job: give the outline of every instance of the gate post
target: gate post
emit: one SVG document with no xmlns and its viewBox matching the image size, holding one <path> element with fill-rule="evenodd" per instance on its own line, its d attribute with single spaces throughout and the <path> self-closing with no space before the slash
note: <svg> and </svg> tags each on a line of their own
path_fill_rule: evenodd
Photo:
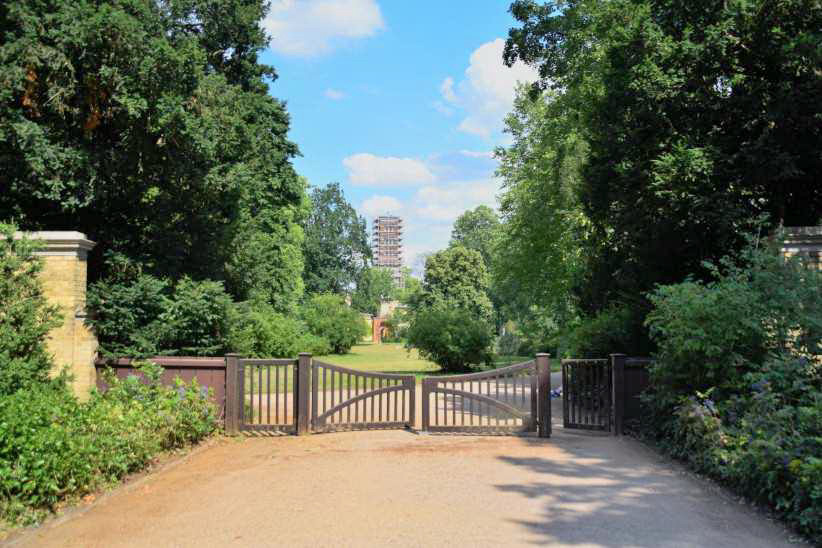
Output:
<svg viewBox="0 0 822 548">
<path fill-rule="evenodd" d="M 552 431 L 551 418 L 551 387 L 550 354 L 544 353 L 538 353 L 536 356 L 536 365 L 538 380 L 537 398 L 538 420 L 538 437 L 550 438 Z"/>
<path fill-rule="evenodd" d="M 309 372 L 311 365 L 311 353 L 300 353 L 297 362 L 297 373 L 295 377 L 294 395 L 295 399 L 294 403 L 296 434 L 301 435 L 307 434 L 309 430 Z"/>
<path fill-rule="evenodd" d="M 422 378 L 422 391 L 421 395 L 422 399 L 422 431 L 428 431 L 430 424 L 430 413 L 429 378 Z"/>
<path fill-rule="evenodd" d="M 623 434 L 624 407 L 625 401 L 625 370 L 626 354 L 611 354 L 612 392 L 612 423 L 614 436 L 618 436 Z"/>
<path fill-rule="evenodd" d="M 225 355 L 225 430 L 228 435 L 236 435 L 238 431 L 239 414 L 243 408 L 239 400 L 238 369 L 240 354 L 230 353 Z"/>
<path fill-rule="evenodd" d="M 409 419 L 408 428 L 412 430 L 416 428 L 416 377 L 412 375 L 407 378 L 406 385 L 409 390 Z"/>
</svg>

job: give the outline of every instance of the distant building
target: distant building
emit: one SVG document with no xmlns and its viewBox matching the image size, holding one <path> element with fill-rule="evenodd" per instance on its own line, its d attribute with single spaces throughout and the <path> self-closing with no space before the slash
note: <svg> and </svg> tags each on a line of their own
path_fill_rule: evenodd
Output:
<svg viewBox="0 0 822 548">
<path fill-rule="evenodd" d="M 396 216 L 389 216 L 377 217 L 373 222 L 372 243 L 372 249 L 374 260 L 374 266 L 391 269 L 395 283 L 397 287 L 403 287 L 402 269 L 403 263 L 402 255 L 403 251 L 402 240 L 402 219 Z"/>
</svg>

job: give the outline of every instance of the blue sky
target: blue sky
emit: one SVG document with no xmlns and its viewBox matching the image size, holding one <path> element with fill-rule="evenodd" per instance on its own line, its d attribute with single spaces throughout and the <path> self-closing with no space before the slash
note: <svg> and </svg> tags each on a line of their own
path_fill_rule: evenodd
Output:
<svg viewBox="0 0 822 548">
<path fill-rule="evenodd" d="M 414 267 L 418 256 L 447 246 L 453 220 L 466 209 L 480 204 L 495 205 L 500 184 L 493 175 L 497 163 L 489 156 L 494 147 L 505 142 L 501 123 L 511 104 L 516 81 L 533 81 L 536 73 L 527 66 L 504 67 L 500 58 L 504 40 L 513 21 L 507 11 L 509 1 L 487 0 L 411 1 L 402 0 L 274 0 L 264 26 L 273 39 L 262 60 L 276 67 L 280 78 L 269 87 L 272 95 L 286 101 L 291 115 L 291 137 L 299 146 L 303 156 L 295 161 L 296 170 L 315 186 L 340 181 L 349 201 L 370 221 L 376 215 L 390 212 L 405 217 L 406 264 Z"/>
</svg>

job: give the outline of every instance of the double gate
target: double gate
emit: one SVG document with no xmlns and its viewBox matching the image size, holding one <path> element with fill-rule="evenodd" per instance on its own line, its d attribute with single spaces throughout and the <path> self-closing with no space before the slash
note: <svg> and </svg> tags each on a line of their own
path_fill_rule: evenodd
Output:
<svg viewBox="0 0 822 548">
<path fill-rule="evenodd" d="M 550 369 L 548 356 L 538 355 L 536 360 L 526 362 L 490 371 L 471 374 L 429 377 L 422 380 L 422 430 L 433 432 L 454 432 L 500 434 L 520 432 L 537 432 L 544 437 L 550 436 Z"/>
<path fill-rule="evenodd" d="M 226 415 L 226 430 L 276 434 L 296 434 L 353 430 L 415 428 L 416 395 L 415 376 L 364 372 L 314 360 L 307 354 L 301 354 L 298 360 L 268 359 L 242 359 L 234 354 L 227 357 L 227 395 L 237 394 L 237 398 L 227 398 Z M 425 378 L 422 383 L 422 430 L 434 432 L 496 433 L 537 432 L 544 437 L 550 436 L 550 369 L 548 355 L 538 355 L 535 360 L 491 371 L 465 375 L 442 376 Z"/>
</svg>

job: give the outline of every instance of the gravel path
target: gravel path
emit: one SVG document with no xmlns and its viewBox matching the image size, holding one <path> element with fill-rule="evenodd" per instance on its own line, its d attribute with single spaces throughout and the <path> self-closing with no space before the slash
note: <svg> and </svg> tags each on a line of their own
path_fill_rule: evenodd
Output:
<svg viewBox="0 0 822 548">
<path fill-rule="evenodd" d="M 561 411 L 554 406 L 554 437 L 549 440 L 525 437 L 437 436 L 401 431 L 374 431 L 292 437 L 226 439 L 129 487 L 117 491 L 66 520 L 57 520 L 11 541 L 16 546 L 275 546 L 451 545 L 474 546 L 542 544 L 561 546 L 638 546 L 657 547 L 706 546 L 757 547 L 790 546 L 786 532 L 704 482 L 696 480 L 632 439 L 566 431 L 561 428 Z"/>
</svg>

